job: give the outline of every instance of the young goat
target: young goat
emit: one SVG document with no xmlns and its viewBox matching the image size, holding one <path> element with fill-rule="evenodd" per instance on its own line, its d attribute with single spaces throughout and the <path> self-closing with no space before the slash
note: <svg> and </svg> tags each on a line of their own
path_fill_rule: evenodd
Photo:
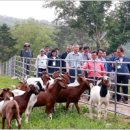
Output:
<svg viewBox="0 0 130 130">
<path fill-rule="evenodd" d="M 11 129 L 11 125 L 12 119 L 16 119 L 18 125 L 18 129 L 22 128 L 21 127 L 21 122 L 20 118 L 19 107 L 16 101 L 15 100 L 11 100 L 8 98 L 4 98 L 4 102 L 2 110 L 2 129 L 6 128 L 5 127 L 5 118 L 7 121 L 8 129 Z"/>
<path fill-rule="evenodd" d="M 78 86 L 73 87 L 69 87 L 65 89 L 62 89 L 59 94 L 57 100 L 58 103 L 61 103 L 66 102 L 66 109 L 67 111 L 70 103 L 74 103 L 76 108 L 79 114 L 80 112 L 80 108 L 79 110 L 78 102 L 82 93 L 87 89 L 90 89 L 90 84 L 84 77 L 78 76 L 77 75 L 77 80 L 79 84 Z"/>
<path fill-rule="evenodd" d="M 46 108 L 45 111 L 48 115 L 51 120 L 52 118 L 52 113 L 54 109 L 54 105 L 56 101 L 58 95 L 62 88 L 66 88 L 67 86 L 67 85 L 64 80 L 65 79 L 58 78 L 56 79 L 55 79 L 53 84 L 51 84 L 49 88 L 44 92 L 40 92 L 37 99 L 37 104 L 36 102 L 35 106 L 44 106 L 45 104 Z"/>
<path fill-rule="evenodd" d="M 18 129 L 22 128 L 21 127 L 20 117 L 19 112 L 19 107 L 16 101 L 12 100 L 14 96 L 14 95 L 10 90 L 9 88 L 5 88 L 5 90 L 4 88 L 1 94 L 0 93 L 0 98 L 3 99 L 1 98 L 5 99 L 0 101 L 0 113 L 2 116 L 2 129 L 4 129 L 5 125 L 5 118 L 7 121 L 8 129 L 12 128 L 11 127 L 11 123 L 12 119 L 16 119 L 18 124 Z"/>
<path fill-rule="evenodd" d="M 109 104 L 110 96 L 109 90 L 108 89 L 110 86 L 110 81 L 109 77 L 105 76 L 100 80 L 98 81 L 96 86 L 92 87 L 90 93 L 90 102 L 89 100 L 90 104 L 90 108 L 89 108 L 91 119 L 92 117 L 92 106 L 93 104 L 97 104 L 98 118 L 99 120 L 101 117 L 101 105 L 104 104 L 105 106 L 104 120 L 105 119 L 107 119 L 107 108 Z M 98 85 L 100 82 L 101 84 L 100 86 Z"/>
<path fill-rule="evenodd" d="M 39 92 L 37 88 L 33 85 L 29 85 L 30 90 L 26 91 L 23 95 L 17 96 L 14 97 L 14 100 L 17 101 L 18 104 L 20 109 L 20 115 L 22 115 L 23 111 L 24 113 L 26 109 L 31 95 L 34 94 L 38 95 Z"/>
</svg>

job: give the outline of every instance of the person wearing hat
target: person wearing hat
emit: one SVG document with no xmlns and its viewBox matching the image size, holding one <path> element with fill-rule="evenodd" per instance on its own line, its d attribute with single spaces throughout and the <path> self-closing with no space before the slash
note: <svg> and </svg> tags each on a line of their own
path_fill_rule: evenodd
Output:
<svg viewBox="0 0 130 130">
<path fill-rule="evenodd" d="M 30 44 L 28 43 L 24 43 L 23 50 L 20 51 L 20 57 L 21 57 L 24 68 L 22 69 L 24 69 L 23 73 L 24 71 L 24 76 L 27 75 L 29 75 L 30 65 L 31 59 L 29 59 L 33 57 L 32 51 L 30 49 Z"/>
<path fill-rule="evenodd" d="M 45 54 L 45 50 L 43 49 L 41 49 L 40 52 L 41 53 L 37 56 L 35 64 L 35 68 L 37 69 L 37 76 L 40 77 L 42 76 L 42 72 L 47 70 L 47 59 L 48 59 L 46 55 Z"/>
</svg>

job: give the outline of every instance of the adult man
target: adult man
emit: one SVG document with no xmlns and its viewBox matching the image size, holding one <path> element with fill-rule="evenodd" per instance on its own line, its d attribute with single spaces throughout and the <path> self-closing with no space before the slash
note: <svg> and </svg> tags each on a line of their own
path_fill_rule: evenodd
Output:
<svg viewBox="0 0 130 130">
<path fill-rule="evenodd" d="M 72 76 L 74 77 L 71 77 L 70 82 L 73 83 L 75 79 L 74 76 L 76 76 L 77 74 L 81 74 L 81 70 L 79 70 L 82 64 L 82 60 L 81 62 L 82 58 L 81 52 L 80 54 L 79 52 L 79 45 L 78 44 L 74 44 L 73 47 L 73 51 L 69 53 L 65 59 L 66 63 L 67 72 L 69 72 L 71 76 Z"/>
<path fill-rule="evenodd" d="M 72 45 L 68 45 L 66 49 L 66 52 L 65 52 L 61 54 L 62 64 L 62 72 L 66 72 L 66 62 L 64 60 L 68 54 L 72 51 Z"/>
<path fill-rule="evenodd" d="M 23 67 L 24 71 L 23 70 L 24 74 L 25 76 L 25 74 L 28 75 L 29 75 L 30 65 L 31 59 L 29 59 L 33 57 L 32 52 L 30 49 L 30 44 L 28 43 L 24 43 L 24 44 L 23 48 L 24 46 L 23 50 L 20 51 L 20 56 L 22 57 L 22 61 L 23 65 L 24 69 Z"/>
<path fill-rule="evenodd" d="M 130 62 L 130 59 L 124 56 L 124 49 L 122 47 L 118 47 L 120 48 L 117 48 L 117 52 L 118 58 L 115 59 L 118 63 L 116 67 L 117 67 L 117 73 L 118 71 L 117 76 L 117 83 L 127 84 L 125 85 L 117 85 L 117 92 L 120 92 L 120 87 L 122 87 L 122 90 L 124 94 L 128 94 L 128 82 L 129 76 L 125 74 L 129 74 L 130 72 L 130 64 L 128 63 L 122 63 L 125 62 Z M 122 96 L 123 97 L 122 100 L 125 104 L 128 104 L 128 96 Z M 116 95 L 117 101 L 120 101 L 121 100 L 121 95 L 119 94 Z M 121 74 L 122 73 L 124 74 Z"/>
<path fill-rule="evenodd" d="M 105 57 L 104 59 L 104 50 L 102 49 L 100 49 L 97 51 L 98 59 L 100 62 L 101 60 L 104 65 L 106 73 L 108 70 L 106 69 L 108 69 L 106 61 L 107 61 Z"/>
</svg>

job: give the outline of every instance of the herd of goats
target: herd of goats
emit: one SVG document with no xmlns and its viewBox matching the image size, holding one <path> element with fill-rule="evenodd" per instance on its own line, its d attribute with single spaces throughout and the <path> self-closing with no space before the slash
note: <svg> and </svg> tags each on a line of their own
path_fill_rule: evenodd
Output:
<svg viewBox="0 0 130 130">
<path fill-rule="evenodd" d="M 74 104 L 79 114 L 80 112 L 80 108 L 78 104 L 78 100 L 79 102 L 81 95 L 85 92 L 83 91 L 88 90 L 90 93 L 90 99 L 89 97 L 90 108 L 89 106 L 90 117 L 93 118 L 92 110 L 92 106 L 96 104 L 97 104 L 97 116 L 99 120 L 101 117 L 101 105 L 103 104 L 105 105 L 104 114 L 104 119 L 107 119 L 107 108 L 109 103 L 110 97 L 109 89 L 110 85 L 110 78 L 107 76 L 102 77 L 102 79 L 98 80 L 95 86 L 94 87 L 93 83 L 86 79 L 85 77 L 78 75 L 77 76 L 74 83 L 69 83 L 70 77 L 70 76 L 67 72 L 63 74 L 61 74 L 58 72 L 54 72 L 51 78 L 47 72 L 43 72 L 42 76 L 38 78 L 39 77 L 31 77 L 19 82 L 14 90 L 9 90 L 11 89 L 7 88 L 2 89 L 2 91 L 0 95 L 0 113 L 2 117 L 2 129 L 6 128 L 5 127 L 5 120 L 7 120 L 7 128 L 10 129 L 11 127 L 11 121 L 16 118 L 16 123 L 19 130 L 21 127 L 21 121 L 22 113 L 25 113 L 25 122 L 28 123 L 30 113 L 31 113 L 33 107 L 36 107 L 45 106 L 45 111 L 50 119 L 52 119 L 52 114 L 54 111 L 54 105 L 57 103 L 66 103 L 66 110 L 68 110 L 70 103 Z"/>
</svg>

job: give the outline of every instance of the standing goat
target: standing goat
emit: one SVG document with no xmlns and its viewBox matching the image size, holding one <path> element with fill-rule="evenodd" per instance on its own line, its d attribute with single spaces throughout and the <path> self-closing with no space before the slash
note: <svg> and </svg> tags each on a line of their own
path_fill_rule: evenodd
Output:
<svg viewBox="0 0 130 130">
<path fill-rule="evenodd" d="M 91 119 L 92 117 L 92 105 L 93 105 L 97 104 L 98 118 L 99 120 L 101 117 L 101 105 L 104 104 L 105 106 L 104 113 L 105 111 L 104 115 L 104 119 L 107 119 L 107 108 L 109 104 L 110 96 L 109 90 L 108 89 L 110 86 L 110 80 L 108 76 L 104 76 L 101 80 L 98 81 L 96 86 L 94 86 L 91 88 L 90 97 L 90 102 L 89 100 L 90 104 L 90 108 L 89 108 Z M 100 83 L 101 85 L 99 86 L 98 84 Z"/>
</svg>

